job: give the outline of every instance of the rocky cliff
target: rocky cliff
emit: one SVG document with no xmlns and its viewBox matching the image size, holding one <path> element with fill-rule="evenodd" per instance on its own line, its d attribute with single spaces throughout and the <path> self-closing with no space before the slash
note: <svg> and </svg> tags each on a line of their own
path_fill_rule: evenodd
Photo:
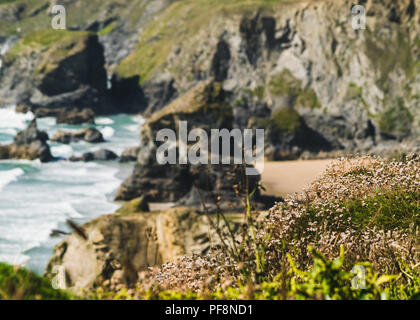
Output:
<svg viewBox="0 0 420 320">
<path fill-rule="evenodd" d="M 343 149 L 352 152 L 381 152 L 395 148 L 410 150 L 419 149 L 420 75 L 420 2 L 416 0 L 397 1 L 385 0 L 362 1 L 367 13 L 366 30 L 353 30 L 352 25 L 352 1 L 254 1 L 181 1 L 173 3 L 143 32 L 136 49 L 118 65 L 116 72 L 120 77 L 138 77 L 149 103 L 148 110 L 151 114 L 177 96 L 184 93 L 201 81 L 211 78 L 223 83 L 224 90 L 231 92 L 231 101 L 234 106 L 235 126 L 263 126 L 267 128 L 267 157 L 274 159 L 288 159 L 320 152 Z"/>
<path fill-rule="evenodd" d="M 106 73 L 104 67 L 103 50 L 95 34 L 86 32 L 73 32 L 58 30 L 45 30 L 28 34 L 10 49 L 3 58 L 3 65 L 0 76 L 1 86 L 0 91 L 1 103 L 25 103 L 36 113 L 39 108 L 49 115 L 57 115 L 64 110 L 89 108 L 100 112 L 101 107 L 99 103 L 104 95 L 106 88 Z"/>
<path fill-rule="evenodd" d="M 74 113 L 82 109 L 91 109 L 96 113 L 135 112 L 141 111 L 145 106 L 145 99 L 142 91 L 138 84 L 138 78 L 120 80 L 118 76 L 112 77 L 113 88 L 107 88 L 107 75 L 111 79 L 113 67 L 132 51 L 143 29 L 172 1 L 168 0 L 122 0 L 90 1 L 84 0 L 72 1 L 20 0 L 18 1 L 0 1 L 0 105 L 8 103 L 25 103 L 25 107 L 19 110 L 38 109 L 39 116 L 56 116 L 62 109 Z M 51 22 L 54 16 L 51 12 L 53 5 L 63 5 L 66 10 L 66 23 L 67 31 L 52 29 Z"/>
</svg>

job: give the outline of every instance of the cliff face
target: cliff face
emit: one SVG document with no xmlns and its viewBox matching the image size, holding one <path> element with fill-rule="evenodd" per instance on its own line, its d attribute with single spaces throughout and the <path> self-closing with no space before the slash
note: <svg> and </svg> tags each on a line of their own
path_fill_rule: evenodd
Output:
<svg viewBox="0 0 420 320">
<path fill-rule="evenodd" d="M 141 88 L 137 86 L 138 81 L 129 79 L 121 81 L 116 76 L 112 81 L 114 85 L 112 90 L 106 90 L 107 72 L 110 76 L 116 64 L 133 50 L 142 31 L 158 13 L 173 1 L 169 0 L 79 0 L 75 1 L 61 0 L 55 1 L 33 0 L 17 0 L 15 1 L 0 1 L 0 106 L 9 103 L 20 103 L 24 102 L 32 107 L 43 107 L 49 110 L 43 110 L 38 115 L 54 115 L 58 113 L 48 109 L 69 107 L 79 109 L 91 108 L 98 113 L 111 112 L 137 112 L 145 106 Z M 64 5 L 66 12 L 66 31 L 52 29 L 51 22 L 54 16 L 51 12 L 53 5 Z M 118 105 L 118 110 L 113 106 Z"/>
<path fill-rule="evenodd" d="M 98 38 L 95 34 L 87 32 L 73 32 L 58 30 L 44 30 L 29 34 L 15 44 L 3 57 L 3 68 L 0 74 L 1 87 L 0 92 L 0 103 L 18 103 L 25 102 L 35 108 L 59 109 L 74 108 L 87 108 L 100 109 L 99 102 L 103 96 L 106 89 L 106 73 L 104 67 L 103 47 L 99 44 Z"/>
<path fill-rule="evenodd" d="M 106 95 L 109 101 L 123 112 L 145 110 L 150 115 L 203 81 L 214 80 L 223 84 L 223 89 L 228 92 L 234 115 L 234 127 L 266 127 L 266 156 L 270 159 L 292 159 L 335 150 L 382 153 L 395 148 L 405 151 L 418 150 L 420 95 L 419 83 L 420 57 L 420 0 L 362 0 L 367 12 L 366 30 L 353 30 L 352 2 L 348 0 L 299 1 L 295 0 L 252 0 L 248 1 L 196 0 L 175 1 L 167 0 L 147 0 L 65 1 L 54 1 L 65 6 L 67 10 L 67 27 L 72 30 L 83 30 L 97 33 L 104 52 L 106 69 L 113 88 Z M 48 13 L 52 2 L 20 0 L 0 4 L 0 42 L 9 44 L 32 31 L 48 28 L 52 17 Z M 95 96 L 77 92 L 76 96 L 63 96 L 60 103 L 70 100 L 70 104 L 83 106 L 84 102 L 93 100 Z M 22 64 L 39 66 L 39 54 L 22 60 Z M 51 105 L 55 102 L 35 96 L 35 103 Z M 46 80 L 48 90 L 59 90 Z M 18 89 L 26 81 L 14 81 Z M 2 88 L 8 83 L 2 78 Z M 86 68 L 86 61 L 79 65 Z"/>
<path fill-rule="evenodd" d="M 420 81 L 420 0 L 395 1 L 387 0 L 364 1 L 368 16 L 366 30 L 353 30 L 352 25 L 351 1 L 254 1 L 227 3 L 223 1 L 183 1 L 172 4 L 144 31 L 137 47 L 115 70 L 120 77 L 139 77 L 147 99 L 150 114 L 159 109 L 169 101 L 204 80 L 214 79 L 223 83 L 223 88 L 230 93 L 237 127 L 267 126 L 267 157 L 276 159 L 295 158 L 306 152 L 329 151 L 335 149 L 381 152 L 393 146 L 411 151 L 419 147 Z M 304 139 L 318 137 L 311 143 L 303 143 Z"/>
</svg>

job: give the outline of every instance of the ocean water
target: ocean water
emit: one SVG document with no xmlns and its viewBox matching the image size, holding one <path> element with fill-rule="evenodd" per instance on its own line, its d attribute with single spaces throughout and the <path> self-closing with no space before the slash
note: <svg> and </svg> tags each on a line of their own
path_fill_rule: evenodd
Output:
<svg viewBox="0 0 420 320">
<path fill-rule="evenodd" d="M 13 160 L 1 160 L 0 165 L 0 261 L 12 264 L 21 264 L 40 274 L 42 274 L 55 246 L 63 238 L 53 238 L 49 236 L 52 229 L 70 231 L 65 223 L 66 219 L 70 218 L 77 223 L 81 224 L 98 216 L 114 212 L 119 206 L 112 201 L 115 192 L 126 175 L 130 173 L 131 165 L 120 165 L 117 161 L 105 162 L 73 163 L 65 160 L 43 163 L 39 161 Z M 95 127 L 102 132 L 106 142 L 98 144 L 82 142 L 66 145 L 50 142 L 51 152 L 56 157 L 66 158 L 72 155 L 80 155 L 85 152 L 105 148 L 120 154 L 124 149 L 139 145 L 139 130 L 144 121 L 140 116 L 122 115 L 95 118 Z M 32 113 L 24 114 L 15 113 L 13 107 L 0 108 L 0 145 L 10 143 L 16 133 L 24 129 L 33 117 Z M 87 126 L 56 125 L 54 118 L 38 119 L 38 128 L 45 131 L 51 136 L 58 130 L 74 131 Z"/>
</svg>

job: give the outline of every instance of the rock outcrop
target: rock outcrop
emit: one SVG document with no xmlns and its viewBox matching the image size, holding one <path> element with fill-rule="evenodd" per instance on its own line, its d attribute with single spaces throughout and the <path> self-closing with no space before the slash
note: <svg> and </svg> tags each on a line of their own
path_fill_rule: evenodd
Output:
<svg viewBox="0 0 420 320">
<path fill-rule="evenodd" d="M 76 289 L 90 289 L 116 277 L 125 284 L 134 284 L 137 278 L 137 272 L 165 262 L 173 261 L 177 258 L 186 254 L 203 254 L 210 248 L 209 237 L 209 227 L 206 218 L 190 208 L 181 207 L 160 212 L 121 214 L 106 215 L 89 222 L 81 227 L 87 238 L 87 240 L 75 233 L 69 236 L 54 248 L 54 254 L 47 267 L 46 276 L 53 278 L 52 269 L 57 265 L 65 268 L 67 286 Z"/>
<path fill-rule="evenodd" d="M 104 142 L 103 136 L 99 130 L 92 128 L 85 128 L 87 129 L 82 129 L 76 132 L 68 132 L 60 130 L 55 133 L 51 140 L 51 141 L 58 142 L 65 144 L 69 144 L 73 142 L 84 141 L 91 143 L 99 143 Z"/>
<path fill-rule="evenodd" d="M 87 123 L 94 124 L 94 116 L 95 114 L 92 109 L 88 108 L 89 109 L 84 109 L 79 111 L 78 109 L 67 110 L 61 111 L 57 114 L 56 121 L 58 123 L 64 123 L 68 124 L 77 125 Z M 44 108 L 35 111 L 35 116 L 40 116 L 40 110 L 44 110 Z"/>
<path fill-rule="evenodd" d="M 138 154 L 137 163 L 132 174 L 121 186 L 115 198 L 119 200 L 129 200 L 145 195 L 150 201 L 163 202 L 173 202 L 182 201 L 183 196 L 187 198 L 185 203 L 201 208 L 200 194 L 196 190 L 200 190 L 206 201 L 214 204 L 218 196 L 221 196 L 223 202 L 230 205 L 232 211 L 242 206 L 240 201 L 235 194 L 235 186 L 240 194 L 245 188 L 244 182 L 245 174 L 243 165 L 234 165 L 232 152 L 229 164 L 200 164 L 180 164 L 178 160 L 173 164 L 160 165 L 157 160 L 157 151 L 161 143 L 156 141 L 157 133 L 162 129 L 168 129 L 179 132 L 179 121 L 186 121 L 189 133 L 196 128 L 204 129 L 209 138 L 211 134 L 211 129 L 217 128 L 231 130 L 233 125 L 233 108 L 228 102 L 226 91 L 221 88 L 221 84 L 216 82 L 202 82 L 190 91 L 150 117 L 142 128 L 140 150 Z M 253 191 L 261 176 L 248 176 L 249 190 Z M 217 152 L 209 147 L 209 160 L 213 154 L 220 156 L 222 148 Z M 179 156 L 179 141 L 174 147 Z M 191 148 L 195 144 L 188 141 L 187 149 Z M 254 195 L 258 199 L 259 191 Z"/>
<path fill-rule="evenodd" d="M 96 161 L 107 161 L 114 160 L 118 159 L 118 155 L 116 154 L 112 151 L 105 149 L 100 149 L 100 150 L 89 152 L 84 153 L 81 157 L 72 156 L 69 160 L 74 162 L 81 161 L 85 162 Z"/>
<path fill-rule="evenodd" d="M 37 130 L 36 120 L 33 120 L 25 131 L 19 132 L 14 139 L 13 143 L 9 145 L 0 146 L 0 159 L 27 159 L 31 160 L 40 159 L 41 162 L 47 162 L 52 160 L 53 158 L 51 154 L 50 149 L 47 143 L 48 135 L 44 132 Z"/>
<path fill-rule="evenodd" d="M 107 78 L 104 63 L 103 49 L 99 42 L 97 35 L 93 33 L 80 31 L 46 30 L 29 33 L 8 51 L 3 58 L 3 66 L 0 75 L 1 86 L 0 91 L 0 103 L 26 103 L 36 115 L 37 109 L 41 109 L 39 115 L 59 116 L 65 120 L 68 114 L 79 112 L 84 109 L 90 108 L 97 113 L 103 112 L 101 102 L 105 94 Z"/>
<path fill-rule="evenodd" d="M 139 152 L 140 152 L 140 147 L 134 147 L 123 151 L 120 157 L 119 161 L 122 163 L 130 162 L 134 162 L 137 161 L 137 157 Z"/>
</svg>

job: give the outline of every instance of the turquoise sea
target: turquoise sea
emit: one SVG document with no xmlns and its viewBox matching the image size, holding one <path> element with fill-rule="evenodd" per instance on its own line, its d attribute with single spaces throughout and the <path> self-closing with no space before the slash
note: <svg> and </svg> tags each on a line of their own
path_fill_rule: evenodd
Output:
<svg viewBox="0 0 420 320">
<path fill-rule="evenodd" d="M 61 239 L 49 237 L 52 229 L 69 230 L 64 221 L 69 218 L 80 224 L 98 216 L 114 212 L 119 207 L 112 199 L 121 182 L 130 171 L 132 165 L 120 165 L 117 161 L 107 162 L 74 163 L 64 160 L 60 160 L 49 163 L 42 163 L 38 161 L 15 160 L 1 160 L 0 165 L 0 261 L 12 264 L 22 264 L 36 272 L 42 274 L 55 246 Z M 93 144 L 82 142 L 66 145 L 50 142 L 52 155 L 63 159 L 89 151 L 105 148 L 120 154 L 125 149 L 139 145 L 139 129 L 144 121 L 141 116 L 125 115 L 117 115 L 96 118 L 94 127 L 101 131 L 106 141 L 105 143 Z M 10 143 L 17 132 L 24 130 L 33 117 L 32 113 L 22 114 L 15 113 L 13 105 L 5 108 L 0 108 L 0 145 Z M 74 131 L 86 126 L 56 125 L 54 118 L 38 119 L 38 128 L 47 132 L 50 137 L 58 130 Z"/>
</svg>

